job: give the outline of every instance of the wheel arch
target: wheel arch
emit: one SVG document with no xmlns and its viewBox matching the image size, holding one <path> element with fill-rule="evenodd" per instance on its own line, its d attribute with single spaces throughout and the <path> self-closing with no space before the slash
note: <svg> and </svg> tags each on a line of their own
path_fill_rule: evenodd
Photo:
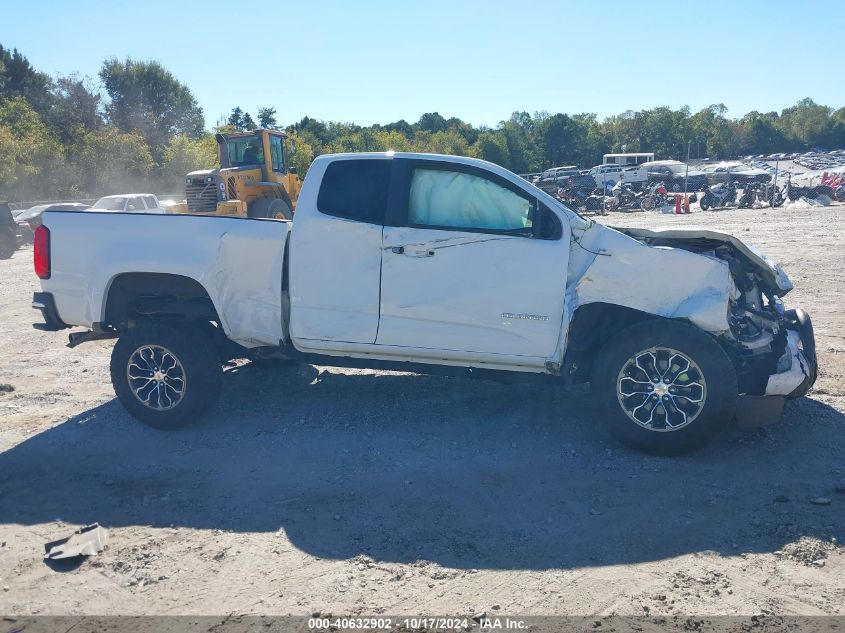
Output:
<svg viewBox="0 0 845 633">
<path fill-rule="evenodd" d="M 564 358 L 564 366 L 576 382 L 587 382 L 591 374 L 595 357 L 611 335 L 628 326 L 648 320 L 671 320 L 658 315 L 619 305 L 601 302 L 595 302 L 579 306 L 575 311 L 570 322 L 567 338 L 567 346 Z M 689 322 L 685 319 L 678 321 Z"/>
<path fill-rule="evenodd" d="M 166 273 L 133 272 L 119 274 L 112 278 L 107 288 L 102 315 L 103 323 L 119 331 L 126 329 L 132 321 L 150 316 L 163 315 L 198 319 L 220 323 L 220 318 L 216 308 L 206 289 L 195 279 L 182 275 Z"/>
</svg>

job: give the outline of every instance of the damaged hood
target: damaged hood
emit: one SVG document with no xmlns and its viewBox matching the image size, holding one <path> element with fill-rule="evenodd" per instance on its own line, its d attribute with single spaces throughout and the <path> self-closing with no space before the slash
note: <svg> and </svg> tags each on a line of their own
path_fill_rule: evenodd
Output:
<svg viewBox="0 0 845 633">
<path fill-rule="evenodd" d="M 754 246 L 732 235 L 716 231 L 700 229 L 684 229 L 654 230 L 634 228 L 614 228 L 618 231 L 650 245 L 676 246 L 680 247 L 684 245 L 705 247 L 724 245 L 730 245 L 740 254 L 747 264 L 755 268 L 765 285 L 767 291 L 776 296 L 785 296 L 793 287 L 791 281 L 781 267 L 766 256 Z"/>
</svg>

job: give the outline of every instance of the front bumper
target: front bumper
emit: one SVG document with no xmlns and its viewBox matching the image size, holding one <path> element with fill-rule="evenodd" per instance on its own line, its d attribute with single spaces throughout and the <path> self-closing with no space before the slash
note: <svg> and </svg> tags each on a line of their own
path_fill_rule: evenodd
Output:
<svg viewBox="0 0 845 633">
<path fill-rule="evenodd" d="M 787 345 L 784 354 L 778 362 L 778 366 L 786 366 L 784 370 L 769 377 L 765 394 L 785 396 L 791 399 L 798 398 L 806 394 L 817 378 L 818 369 L 814 333 L 811 319 L 807 313 L 800 309 L 785 312 L 785 319 L 787 330 Z"/>
<path fill-rule="evenodd" d="M 46 292 L 36 292 L 33 294 L 32 307 L 40 311 L 45 323 L 36 323 L 32 325 L 36 329 L 46 331 L 56 331 L 72 327 L 63 322 L 59 316 L 53 295 Z"/>
<path fill-rule="evenodd" d="M 784 367 L 782 371 L 769 376 L 764 395 L 740 395 L 737 399 L 735 413 L 737 424 L 742 427 L 758 427 L 770 425 L 780 420 L 787 400 L 799 398 L 806 394 L 815 381 L 818 372 L 813 327 L 810 318 L 803 310 L 798 309 L 788 311 L 784 314 L 787 333 L 786 350 L 778 361 L 778 367 Z"/>
</svg>

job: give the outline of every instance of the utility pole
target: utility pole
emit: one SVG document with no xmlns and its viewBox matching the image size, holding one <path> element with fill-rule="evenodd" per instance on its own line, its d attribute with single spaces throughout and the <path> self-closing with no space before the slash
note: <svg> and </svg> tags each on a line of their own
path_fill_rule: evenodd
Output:
<svg viewBox="0 0 845 633">
<path fill-rule="evenodd" d="M 684 182 L 684 193 L 686 196 L 688 189 L 688 180 L 689 164 L 690 158 L 691 140 L 688 140 L 688 146 L 685 177 Z"/>
</svg>

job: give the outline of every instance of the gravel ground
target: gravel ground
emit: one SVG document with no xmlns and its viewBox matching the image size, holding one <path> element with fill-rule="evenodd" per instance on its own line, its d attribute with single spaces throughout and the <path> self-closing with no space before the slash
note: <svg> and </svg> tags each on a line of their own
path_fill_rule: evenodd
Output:
<svg viewBox="0 0 845 633">
<path fill-rule="evenodd" d="M 652 458 L 631 452 L 605 436 L 589 416 L 586 394 L 547 387 L 318 367 L 261 367 L 245 363 L 227 372 L 219 406 L 198 426 L 173 432 L 157 432 L 134 422 L 114 400 L 107 372 L 111 344 L 100 341 L 69 351 L 64 334 L 33 331 L 31 250 L 0 263 L 0 381 L 15 388 L 0 397 L 0 614 L 33 614 L 425 614 L 456 615 L 484 611 L 518 615 L 845 614 L 845 459 L 845 318 L 841 293 L 845 283 L 845 206 L 814 209 L 736 210 L 677 216 L 614 214 L 600 220 L 618 226 L 702 226 L 733 232 L 753 242 L 785 266 L 796 286 L 787 303 L 808 309 L 816 325 L 822 375 L 810 397 L 791 403 L 781 424 L 759 431 L 728 430 L 703 451 L 679 459 Z M 95 520 L 111 529 L 111 542 L 105 552 L 72 567 L 49 567 L 42 561 L 43 545 Z"/>
</svg>

